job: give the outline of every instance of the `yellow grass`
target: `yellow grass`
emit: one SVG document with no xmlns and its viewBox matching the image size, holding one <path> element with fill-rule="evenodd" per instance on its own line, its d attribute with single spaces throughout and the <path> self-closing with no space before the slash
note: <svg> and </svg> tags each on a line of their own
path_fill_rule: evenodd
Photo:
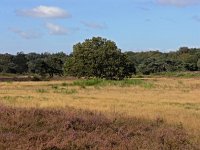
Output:
<svg viewBox="0 0 200 150">
<path fill-rule="evenodd" d="M 162 118 L 171 124 L 178 124 L 182 125 L 192 134 L 200 138 L 200 115 L 200 78 L 191 79 L 169 78 L 160 78 L 156 79 L 150 79 L 145 82 L 152 82 L 156 86 L 153 88 L 146 88 L 137 86 L 125 87 L 114 86 L 98 87 L 88 87 L 84 88 L 71 86 L 62 86 L 63 81 L 34 82 L 20 82 L 0 83 L 0 103 L 6 105 L 18 107 L 38 107 L 42 108 L 47 107 L 60 108 L 64 108 L 67 106 L 104 112 L 108 115 L 122 115 L 150 119 Z M 64 91 L 58 91 L 54 85 L 60 86 Z M 69 90 L 69 93 L 64 92 Z"/>
</svg>

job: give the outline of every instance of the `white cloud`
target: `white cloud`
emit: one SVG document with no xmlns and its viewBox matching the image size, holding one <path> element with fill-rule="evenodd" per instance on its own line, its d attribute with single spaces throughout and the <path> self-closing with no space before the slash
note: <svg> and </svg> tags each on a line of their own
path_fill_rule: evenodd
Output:
<svg viewBox="0 0 200 150">
<path fill-rule="evenodd" d="M 64 35 L 69 34 L 69 30 L 66 28 L 60 26 L 56 24 L 50 23 L 46 23 L 46 28 L 48 29 L 50 34 L 55 35 Z"/>
<path fill-rule="evenodd" d="M 170 5 L 179 7 L 183 7 L 196 4 L 200 3 L 200 0 L 156 0 L 156 2 L 162 5 Z"/>
<path fill-rule="evenodd" d="M 44 6 L 43 5 L 30 9 L 19 10 L 15 13 L 19 14 L 17 15 L 28 16 L 42 18 L 66 18 L 71 16 L 70 14 L 63 9 L 59 8 L 60 7 L 48 6 Z"/>
<path fill-rule="evenodd" d="M 9 28 L 10 31 L 16 34 L 22 38 L 25 39 L 35 39 L 41 37 L 41 34 L 37 32 L 33 31 L 26 31 L 16 28 Z"/>
<path fill-rule="evenodd" d="M 105 24 L 101 24 L 93 22 L 89 22 L 81 21 L 82 24 L 89 28 L 98 29 L 105 29 L 106 27 L 106 25 Z"/>
</svg>

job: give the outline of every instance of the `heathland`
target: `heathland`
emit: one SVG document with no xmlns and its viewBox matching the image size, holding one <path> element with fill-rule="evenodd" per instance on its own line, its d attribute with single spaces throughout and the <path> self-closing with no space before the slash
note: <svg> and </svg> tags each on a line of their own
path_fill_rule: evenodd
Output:
<svg viewBox="0 0 200 150">
<path fill-rule="evenodd" d="M 7 54 L 0 54 L 0 149 L 37 149 L 54 150 L 77 149 L 127 149 L 184 150 L 200 149 L 200 48 L 195 48 L 181 47 L 178 51 L 170 52 L 149 51 L 145 52 L 124 52 L 118 48 L 115 42 L 99 37 L 93 37 L 73 46 L 73 52 L 68 55 L 62 52 L 53 54 L 47 53 L 38 54 L 34 53 L 27 54 L 20 52 L 15 55 Z"/>
<path fill-rule="evenodd" d="M 200 77 L 194 77 L 182 78 L 174 77 L 160 77 L 155 78 L 142 78 L 128 79 L 117 81 L 99 79 L 65 80 L 56 81 L 24 82 L 0 82 L 0 102 L 1 106 L 0 113 L 0 148 L 35 149 L 106 149 L 198 149 L 200 145 Z"/>
</svg>

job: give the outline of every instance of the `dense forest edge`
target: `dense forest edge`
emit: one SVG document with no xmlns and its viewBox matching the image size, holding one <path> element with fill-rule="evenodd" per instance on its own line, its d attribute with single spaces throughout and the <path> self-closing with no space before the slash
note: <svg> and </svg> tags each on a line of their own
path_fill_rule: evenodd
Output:
<svg viewBox="0 0 200 150">
<path fill-rule="evenodd" d="M 55 76 L 93 77 L 108 79 L 115 79 L 119 80 L 123 79 L 127 77 L 149 75 L 165 75 L 170 76 L 177 75 L 177 71 L 178 72 L 196 73 L 192 76 L 198 76 L 200 69 L 200 48 L 194 48 L 182 47 L 175 51 L 170 52 L 150 51 L 135 52 L 131 51 L 123 52 L 116 46 L 115 42 L 99 37 L 94 37 L 91 39 L 86 39 L 84 42 L 75 44 L 73 47 L 73 51 L 70 55 L 63 52 L 53 53 L 49 53 L 47 52 L 39 54 L 34 52 L 26 54 L 23 52 L 19 52 L 15 55 L 10 54 L 6 53 L 4 54 L 0 54 L 0 72 L 1 76 L 27 75 L 32 77 L 36 80 L 40 78 L 51 78 Z"/>
</svg>

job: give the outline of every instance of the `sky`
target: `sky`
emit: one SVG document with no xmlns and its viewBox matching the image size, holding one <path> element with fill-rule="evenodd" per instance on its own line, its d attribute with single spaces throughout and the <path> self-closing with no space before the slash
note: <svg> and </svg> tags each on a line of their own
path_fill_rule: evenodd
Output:
<svg viewBox="0 0 200 150">
<path fill-rule="evenodd" d="M 62 51 L 68 54 L 73 51 L 73 45 L 86 39 L 98 36 L 114 41 L 122 51 L 140 51 L 153 50 L 170 51 L 175 50 L 183 46 L 200 48 L 200 0 L 1 0 L 0 7 L 0 53 L 9 53 L 14 54 L 21 51 L 26 53 L 35 52 L 40 53 L 47 52 L 54 53 Z"/>
</svg>

